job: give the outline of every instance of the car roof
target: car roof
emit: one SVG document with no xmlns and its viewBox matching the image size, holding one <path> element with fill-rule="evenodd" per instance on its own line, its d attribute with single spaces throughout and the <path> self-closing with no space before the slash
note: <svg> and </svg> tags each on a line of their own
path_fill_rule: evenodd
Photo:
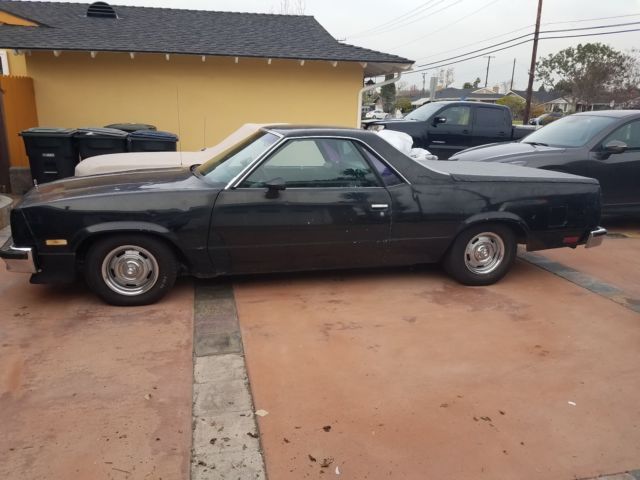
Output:
<svg viewBox="0 0 640 480">
<path fill-rule="evenodd" d="M 581 112 L 573 115 L 580 116 L 599 116 L 617 118 L 622 118 L 636 115 L 640 115 L 640 110 L 598 110 L 594 111 Z"/>
<path fill-rule="evenodd" d="M 265 126 L 264 129 L 272 131 L 286 137 L 311 136 L 324 136 L 337 137 L 346 136 L 354 138 L 367 138 L 376 133 L 361 129 L 336 126 L 308 125 L 279 124 L 281 125 Z"/>
</svg>

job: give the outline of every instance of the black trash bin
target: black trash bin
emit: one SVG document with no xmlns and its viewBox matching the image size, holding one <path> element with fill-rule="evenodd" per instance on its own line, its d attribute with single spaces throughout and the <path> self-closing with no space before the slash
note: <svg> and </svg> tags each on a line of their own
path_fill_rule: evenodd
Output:
<svg viewBox="0 0 640 480">
<path fill-rule="evenodd" d="M 140 130 L 129 134 L 128 140 L 130 152 L 145 152 L 168 151 L 176 151 L 176 145 L 178 140 L 178 136 L 169 132 L 145 130 Z"/>
<path fill-rule="evenodd" d="M 105 128 L 110 128 L 122 130 L 126 132 L 131 133 L 140 130 L 151 130 L 155 131 L 157 129 L 154 125 L 138 123 L 117 123 L 115 124 L 106 125 Z"/>
<path fill-rule="evenodd" d="M 81 160 L 98 155 L 127 152 L 127 132 L 118 129 L 106 128 L 80 128 L 75 135 L 76 142 Z"/>
<path fill-rule="evenodd" d="M 78 153 L 74 140 L 76 129 L 52 128 L 31 128 L 23 131 L 19 134 L 23 139 L 29 160 L 32 179 L 39 184 L 67 177 L 73 176 L 75 167 L 79 160 Z"/>
</svg>

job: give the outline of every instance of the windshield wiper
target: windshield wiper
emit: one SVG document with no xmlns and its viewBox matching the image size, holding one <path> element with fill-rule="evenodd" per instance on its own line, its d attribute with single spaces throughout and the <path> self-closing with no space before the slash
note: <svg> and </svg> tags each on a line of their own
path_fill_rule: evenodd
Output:
<svg viewBox="0 0 640 480">
<path fill-rule="evenodd" d="M 548 144 L 540 142 L 529 142 L 525 141 L 521 143 L 526 143 L 535 146 L 548 146 Z"/>
</svg>

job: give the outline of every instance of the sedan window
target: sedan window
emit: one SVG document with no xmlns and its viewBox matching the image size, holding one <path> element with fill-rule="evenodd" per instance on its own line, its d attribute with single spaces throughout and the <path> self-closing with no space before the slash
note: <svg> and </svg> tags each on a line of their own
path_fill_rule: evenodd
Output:
<svg viewBox="0 0 640 480">
<path fill-rule="evenodd" d="M 239 186 L 252 188 L 263 187 L 267 181 L 280 178 L 284 180 L 288 188 L 355 187 L 374 187 L 379 186 L 377 178 L 354 144 L 350 140 L 336 139 L 299 139 L 289 141 L 275 152 L 246 179 Z"/>
<path fill-rule="evenodd" d="M 624 142 L 628 147 L 630 149 L 640 149 L 640 121 L 636 120 L 621 127 L 616 130 L 603 141 L 603 145 L 605 145 L 611 141 L 615 140 Z"/>
<path fill-rule="evenodd" d="M 615 118 L 595 115 L 572 115 L 560 119 L 549 124 L 527 136 L 522 142 L 524 143 L 562 147 L 576 147 L 583 146 L 589 142 L 593 137 L 615 121 Z"/>
</svg>

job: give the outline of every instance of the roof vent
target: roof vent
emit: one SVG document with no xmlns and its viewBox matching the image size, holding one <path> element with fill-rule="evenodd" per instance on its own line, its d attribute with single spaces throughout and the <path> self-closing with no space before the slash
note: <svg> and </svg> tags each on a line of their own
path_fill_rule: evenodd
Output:
<svg viewBox="0 0 640 480">
<path fill-rule="evenodd" d="M 102 18 L 118 18 L 116 13 L 114 9 L 106 2 L 99 1 L 93 3 L 88 7 L 86 15 L 87 17 Z"/>
</svg>

